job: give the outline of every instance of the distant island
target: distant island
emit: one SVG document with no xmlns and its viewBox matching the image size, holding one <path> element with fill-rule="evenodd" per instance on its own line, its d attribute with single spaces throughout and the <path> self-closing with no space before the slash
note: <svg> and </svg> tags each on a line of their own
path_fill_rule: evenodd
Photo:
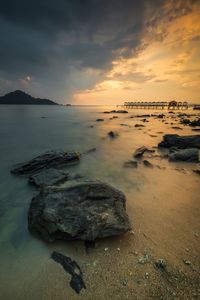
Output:
<svg viewBox="0 0 200 300">
<path fill-rule="evenodd" d="M 3 96 L 0 96 L 0 104 L 6 104 L 11 105 L 9 104 L 24 105 L 59 105 L 59 104 L 51 100 L 47 99 L 35 98 L 24 92 L 20 90 L 16 90 L 16 91 L 11 92 Z"/>
</svg>

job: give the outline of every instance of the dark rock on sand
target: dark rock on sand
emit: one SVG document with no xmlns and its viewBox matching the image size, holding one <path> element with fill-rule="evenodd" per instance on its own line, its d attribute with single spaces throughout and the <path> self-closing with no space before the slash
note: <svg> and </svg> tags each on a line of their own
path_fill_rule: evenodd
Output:
<svg viewBox="0 0 200 300">
<path fill-rule="evenodd" d="M 115 131 L 110 131 L 109 133 L 108 131 L 108 136 L 113 139 L 114 138 L 118 137 L 118 133 L 114 132 Z"/>
<path fill-rule="evenodd" d="M 29 177 L 29 183 L 38 187 L 43 187 L 48 186 L 57 185 L 67 180 L 70 174 L 64 171 L 58 170 L 51 168 L 52 169 L 44 170 L 36 174 Z"/>
<path fill-rule="evenodd" d="M 156 151 L 154 150 L 148 149 L 147 147 L 143 146 L 137 149 L 136 150 L 133 155 L 135 158 L 141 158 L 145 152 L 155 153 L 154 152 Z"/>
<path fill-rule="evenodd" d="M 158 117 L 156 118 L 162 119 L 166 116 L 164 114 L 160 114 L 156 116 Z"/>
<path fill-rule="evenodd" d="M 177 126 L 172 126 L 172 129 L 178 130 L 182 130 L 182 128 Z"/>
<path fill-rule="evenodd" d="M 163 136 L 163 141 L 158 144 L 158 148 L 159 147 L 169 148 L 174 147 L 182 149 L 189 148 L 200 148 L 200 135 L 182 136 L 177 135 L 173 134 L 168 134 Z"/>
<path fill-rule="evenodd" d="M 128 113 L 128 111 L 124 110 L 113 110 L 104 112 L 105 113 Z"/>
<path fill-rule="evenodd" d="M 193 170 L 193 172 L 199 175 L 200 175 L 200 169 L 197 169 Z"/>
<path fill-rule="evenodd" d="M 105 120 L 101 118 L 99 118 L 95 120 L 97 121 L 95 122 L 103 122 Z"/>
<path fill-rule="evenodd" d="M 188 125 L 192 127 L 200 126 L 200 118 L 197 119 L 192 121 L 191 121 L 188 119 L 184 119 L 179 122 L 185 125 Z"/>
<path fill-rule="evenodd" d="M 199 160 L 199 150 L 194 148 L 190 148 L 188 149 L 183 149 L 175 151 L 174 152 L 169 154 L 169 160 L 172 161 L 177 161 L 194 162 L 198 162 Z"/>
<path fill-rule="evenodd" d="M 141 124 L 135 124 L 136 129 L 137 128 L 141 128 L 146 126 L 142 124 Z"/>
<path fill-rule="evenodd" d="M 54 261 L 58 263 L 62 266 L 64 270 L 72 276 L 71 278 L 70 285 L 73 290 L 75 290 L 78 295 L 83 288 L 86 289 L 86 287 L 83 279 L 83 275 L 81 269 L 77 263 L 69 257 L 66 256 L 58 252 L 54 251 L 51 255 L 51 257 Z"/>
<path fill-rule="evenodd" d="M 120 126 L 123 126 L 130 127 L 130 125 L 123 123 L 121 123 Z"/>
<path fill-rule="evenodd" d="M 51 167 L 58 168 L 64 166 L 70 163 L 78 162 L 80 159 L 80 153 L 76 152 L 57 152 L 51 151 L 37 157 L 25 163 L 20 164 L 15 168 L 11 170 L 11 173 L 16 174 L 22 175 L 25 174 L 33 174 L 43 170 L 46 169 L 53 168 Z"/>
<path fill-rule="evenodd" d="M 158 260 L 154 262 L 156 263 L 154 263 L 156 268 L 163 270 L 165 270 L 167 266 L 167 262 L 163 259 L 158 259 Z"/>
<path fill-rule="evenodd" d="M 130 223 L 126 211 L 126 197 L 122 192 L 104 183 L 97 181 L 72 181 L 62 188 L 52 188 L 41 191 L 40 194 L 33 198 L 29 208 L 28 221 L 29 230 L 34 233 L 38 233 L 42 238 L 48 241 L 61 240 L 71 240 L 75 239 L 90 240 L 123 234 L 124 233 L 131 229 Z"/>
<path fill-rule="evenodd" d="M 151 163 L 147 160 L 143 160 L 144 167 L 145 166 L 149 168 L 153 168 L 153 164 Z"/>
<path fill-rule="evenodd" d="M 138 166 L 138 165 L 137 161 L 130 160 L 124 163 L 124 167 L 135 168 L 139 167 Z"/>
<path fill-rule="evenodd" d="M 200 129 L 200 128 L 193 128 L 192 131 L 198 131 L 199 133 Z"/>
<path fill-rule="evenodd" d="M 117 110 L 114 112 L 119 113 L 128 113 L 128 111 L 124 110 Z"/>
</svg>

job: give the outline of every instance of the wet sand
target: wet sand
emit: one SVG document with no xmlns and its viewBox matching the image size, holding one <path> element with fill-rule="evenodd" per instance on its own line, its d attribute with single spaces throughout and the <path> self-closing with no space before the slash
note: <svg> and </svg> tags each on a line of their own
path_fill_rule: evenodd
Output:
<svg viewBox="0 0 200 300">
<path fill-rule="evenodd" d="M 150 122 L 141 122 L 139 117 L 130 118 L 131 115 L 141 114 L 136 111 L 129 110 L 129 114 L 119 114 L 117 119 L 110 120 L 111 116 L 116 114 L 104 114 L 99 111 L 91 113 L 82 123 L 76 125 L 87 129 L 87 143 L 82 142 L 82 150 L 96 146 L 97 151 L 83 156 L 81 164 L 70 168 L 70 173 L 79 173 L 85 177 L 99 179 L 110 184 L 123 191 L 127 198 L 127 211 L 133 227 L 133 231 L 123 236 L 98 240 L 95 248 L 89 249 L 87 253 L 83 242 L 59 242 L 48 244 L 29 234 L 26 225 L 26 214 L 32 195 L 37 194 L 36 190 L 26 185 L 26 180 L 16 179 L 16 196 L 27 200 L 21 205 L 13 204 L 12 210 L 2 215 L 1 224 L 0 246 L 1 248 L 0 299 L 42 300 L 59 299 L 107 299 L 200 299 L 200 257 L 199 253 L 200 245 L 200 176 L 191 171 L 200 165 L 195 163 L 172 163 L 158 156 L 144 155 L 154 166 L 153 170 L 140 163 L 137 169 L 123 167 L 124 162 L 131 159 L 135 149 L 141 146 L 154 147 L 162 140 L 162 136 L 167 133 L 174 133 L 182 135 L 196 134 L 190 127 L 186 127 L 177 123 L 172 125 L 182 127 L 183 131 L 171 128 L 172 115 L 165 111 L 167 124 L 160 119 L 153 117 L 146 119 Z M 87 288 L 78 295 L 69 287 L 70 276 L 65 273 L 62 267 L 49 258 L 52 251 L 58 251 L 76 260 L 82 269 L 85 283 Z M 162 258 L 166 260 L 167 266 L 165 270 L 155 268 L 155 261 Z M 120 134 L 116 139 L 110 140 L 106 134 L 111 130 L 116 131 Z M 146 126 L 140 129 L 133 126 L 138 123 Z M 105 122 L 96 122 L 96 118 L 103 118 Z M 120 126 L 121 122 L 130 126 Z M 150 113 L 146 109 L 143 114 Z M 16 224 L 20 227 L 16 231 Z M 147 261 L 142 262 L 145 256 Z M 94 124 L 94 128 L 89 127 Z"/>
</svg>

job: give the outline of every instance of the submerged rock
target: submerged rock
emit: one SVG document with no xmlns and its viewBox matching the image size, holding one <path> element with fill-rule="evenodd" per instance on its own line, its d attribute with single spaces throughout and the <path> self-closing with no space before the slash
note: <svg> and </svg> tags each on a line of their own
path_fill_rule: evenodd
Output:
<svg viewBox="0 0 200 300">
<path fill-rule="evenodd" d="M 144 167 L 145 166 L 149 168 L 153 168 L 153 164 L 151 163 L 147 160 L 143 160 Z"/>
<path fill-rule="evenodd" d="M 38 187 L 43 187 L 48 186 L 57 185 L 67 180 L 70 174 L 64 171 L 58 170 L 51 168 L 52 169 L 44 170 L 36 174 L 29 177 L 29 183 Z"/>
<path fill-rule="evenodd" d="M 179 130 L 184 130 L 180 127 L 176 126 L 172 126 L 172 129 Z"/>
<path fill-rule="evenodd" d="M 156 151 L 154 150 L 148 149 L 147 147 L 143 146 L 139 148 L 135 150 L 135 151 L 133 155 L 135 158 L 141 158 L 145 152 L 155 153 L 154 152 Z"/>
<path fill-rule="evenodd" d="M 128 111 L 124 110 L 117 110 L 114 112 L 119 113 L 128 113 Z"/>
<path fill-rule="evenodd" d="M 146 126 L 142 124 L 135 124 L 134 126 L 137 128 L 144 127 Z"/>
<path fill-rule="evenodd" d="M 137 168 L 138 166 L 138 165 L 137 161 L 130 160 L 124 163 L 124 167 Z"/>
<path fill-rule="evenodd" d="M 69 240 L 73 239 L 90 240 L 123 234 L 124 233 L 131 229 L 130 223 L 126 211 L 126 197 L 122 192 L 104 183 L 96 181 L 83 181 L 81 182 L 73 181 L 63 188 L 54 188 L 41 191 L 39 195 L 33 198 L 29 209 L 28 218 L 28 225 L 30 231 L 40 234 L 42 238 L 48 241 L 61 240 Z"/>
<path fill-rule="evenodd" d="M 118 137 L 118 133 L 113 131 L 109 131 L 111 132 L 108 132 L 108 136 L 113 139 L 114 138 Z"/>
<path fill-rule="evenodd" d="M 200 175 L 200 169 L 194 169 L 193 172 L 199 175 Z"/>
<path fill-rule="evenodd" d="M 85 290 L 86 288 L 83 278 L 83 275 L 81 269 L 77 263 L 69 257 L 66 256 L 58 252 L 54 251 L 51 255 L 51 257 L 54 261 L 58 263 L 62 266 L 64 270 L 72 276 L 71 278 L 70 285 L 73 290 L 74 290 L 79 294 L 83 287 Z"/>
<path fill-rule="evenodd" d="M 158 144 L 158 148 L 159 147 L 169 148 L 174 147 L 182 149 L 189 148 L 200 148 L 200 135 L 182 136 L 181 136 L 174 134 L 168 134 L 163 136 L 163 141 Z"/>
<path fill-rule="evenodd" d="M 179 161 L 194 162 L 198 162 L 199 160 L 199 153 L 198 149 L 192 148 L 188 148 L 190 149 L 186 149 L 178 150 L 174 152 L 169 154 L 169 160 L 172 161 Z"/>
<path fill-rule="evenodd" d="M 188 125 L 192 127 L 200 126 L 200 118 L 197 119 L 192 121 L 191 121 L 188 119 L 184 119 L 179 122 L 185 125 Z"/>
<path fill-rule="evenodd" d="M 79 161 L 81 156 L 80 153 L 76 152 L 59 152 L 51 151 L 37 157 L 25 163 L 20 164 L 15 168 L 11 170 L 11 173 L 16 174 L 22 175 L 25 174 L 33 174 L 45 169 L 48 169 L 54 167 L 61 167 L 66 165 L 67 164 Z"/>
</svg>

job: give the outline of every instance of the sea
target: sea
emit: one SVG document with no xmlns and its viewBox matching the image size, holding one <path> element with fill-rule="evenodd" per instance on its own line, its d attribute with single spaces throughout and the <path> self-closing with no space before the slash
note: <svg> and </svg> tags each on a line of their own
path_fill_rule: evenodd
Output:
<svg viewBox="0 0 200 300">
<path fill-rule="evenodd" d="M 175 261 L 181 247 L 191 247 L 191 241 L 188 237 L 188 233 L 199 231 L 199 196 L 200 192 L 199 177 L 193 171 L 199 164 L 171 163 L 161 156 L 159 151 L 156 147 L 165 133 L 188 134 L 195 134 L 191 128 L 178 125 L 183 129 L 178 131 L 172 128 L 172 122 L 176 123 L 176 119 L 172 119 L 167 110 L 155 111 L 144 109 L 139 110 L 135 109 L 129 110 L 127 114 L 103 113 L 105 111 L 120 109 L 115 106 L 70 106 L 0 105 L 0 300 L 22 300 L 79 299 L 121 299 L 115 286 L 104 288 L 107 280 L 120 277 L 120 267 L 115 273 L 117 262 L 115 258 L 118 249 L 126 252 L 135 249 L 139 251 L 152 248 L 153 252 L 166 253 L 175 251 L 176 255 L 170 254 Z M 144 233 L 154 240 L 158 248 L 150 241 L 140 243 L 137 239 L 132 241 L 129 237 L 109 239 L 99 242 L 99 246 L 89 257 L 85 251 L 84 243 L 80 241 L 47 243 L 29 233 L 27 223 L 27 213 L 32 198 L 38 194 L 38 190 L 28 184 L 27 178 L 12 175 L 10 171 L 16 164 L 27 161 L 50 150 L 77 151 L 83 154 L 79 164 L 67 167 L 70 174 L 80 174 L 84 178 L 94 180 L 100 180 L 113 186 L 124 192 L 127 198 L 127 211 L 136 234 Z M 76 295 L 67 282 L 68 278 L 64 271 L 49 258 L 54 249 L 77 260 L 83 268 L 88 288 L 81 296 Z M 132 159 L 134 151 L 140 146 L 146 146 L 156 151 L 153 157 L 148 153 L 146 158 L 155 166 L 151 169 L 146 167 L 140 161 L 137 169 L 123 167 L 124 163 Z M 137 115 L 165 113 L 167 117 L 164 122 L 156 117 L 147 118 L 147 122 L 140 121 L 145 118 Z M 110 139 L 108 134 L 112 130 L 119 135 L 114 139 Z M 130 258 L 127 257 L 123 269 L 130 269 Z M 112 252 L 110 257 L 104 256 L 104 251 L 108 248 Z M 134 124 L 142 124 L 146 127 L 137 128 Z M 109 273 L 107 279 L 103 278 L 105 271 Z M 86 152 L 94 147 L 97 151 Z M 100 118 L 104 118 L 103 122 L 96 122 Z M 193 246 L 195 252 L 196 239 Z M 112 276 L 106 265 L 108 265 Z"/>
</svg>

